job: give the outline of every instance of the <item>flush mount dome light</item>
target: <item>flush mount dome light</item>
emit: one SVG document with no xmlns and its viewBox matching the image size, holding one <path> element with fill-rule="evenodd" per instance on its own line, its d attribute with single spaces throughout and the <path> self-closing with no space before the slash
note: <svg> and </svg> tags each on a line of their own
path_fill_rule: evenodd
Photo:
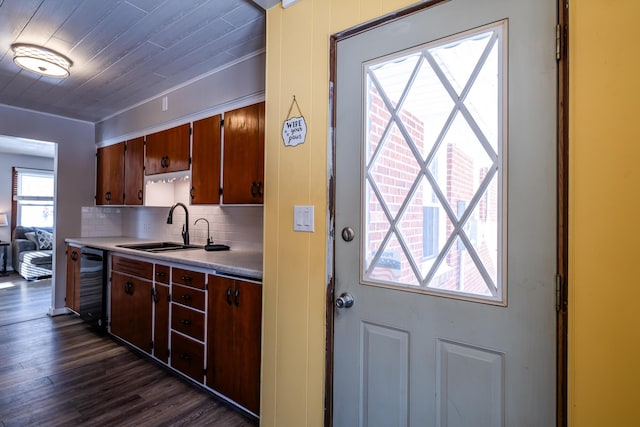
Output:
<svg viewBox="0 0 640 427">
<path fill-rule="evenodd" d="M 56 52 L 46 48 L 34 45 L 26 44 L 13 44 L 11 47 L 14 53 L 14 63 L 22 68 L 32 72 L 46 76 L 60 78 L 64 78 L 70 76 L 69 69 L 72 63 L 68 58 Z"/>
</svg>

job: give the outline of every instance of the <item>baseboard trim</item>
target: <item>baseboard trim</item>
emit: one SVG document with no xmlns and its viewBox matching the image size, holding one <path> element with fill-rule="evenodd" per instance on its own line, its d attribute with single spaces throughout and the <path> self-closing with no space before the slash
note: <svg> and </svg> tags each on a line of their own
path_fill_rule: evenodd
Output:
<svg viewBox="0 0 640 427">
<path fill-rule="evenodd" d="M 59 308 L 53 309 L 55 308 L 50 308 L 48 312 L 48 315 L 52 317 L 62 315 L 68 314 L 71 312 L 68 308 L 64 307 L 66 308 Z"/>
</svg>

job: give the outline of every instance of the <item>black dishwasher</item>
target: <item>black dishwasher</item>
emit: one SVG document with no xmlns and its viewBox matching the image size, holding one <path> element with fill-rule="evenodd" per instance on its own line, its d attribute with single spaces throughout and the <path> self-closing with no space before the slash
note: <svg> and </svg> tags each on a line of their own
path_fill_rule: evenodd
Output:
<svg viewBox="0 0 640 427">
<path fill-rule="evenodd" d="M 80 275 L 80 296 L 79 313 L 81 318 L 91 324 L 92 328 L 101 331 L 105 331 L 107 323 L 106 318 L 106 289 L 107 259 L 105 251 L 89 247 L 82 247 L 81 252 Z"/>
</svg>

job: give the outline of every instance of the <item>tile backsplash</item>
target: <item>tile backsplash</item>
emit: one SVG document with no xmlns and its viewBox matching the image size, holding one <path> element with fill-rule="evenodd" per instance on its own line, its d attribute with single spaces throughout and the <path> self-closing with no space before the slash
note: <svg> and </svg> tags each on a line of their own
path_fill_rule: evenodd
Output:
<svg viewBox="0 0 640 427">
<path fill-rule="evenodd" d="M 185 211 L 180 207 L 175 208 L 172 225 L 166 223 L 169 211 L 169 207 L 82 207 L 82 237 L 95 237 L 126 236 L 163 241 L 182 241 L 181 231 L 185 220 Z M 188 206 L 190 243 L 205 245 L 207 237 L 207 223 L 201 220 L 195 225 L 196 219 L 203 218 L 209 222 L 210 235 L 214 243 L 228 244 L 233 249 L 241 250 L 262 251 L 263 245 L 263 206 L 241 206 L 193 205 L 184 204 Z"/>
</svg>

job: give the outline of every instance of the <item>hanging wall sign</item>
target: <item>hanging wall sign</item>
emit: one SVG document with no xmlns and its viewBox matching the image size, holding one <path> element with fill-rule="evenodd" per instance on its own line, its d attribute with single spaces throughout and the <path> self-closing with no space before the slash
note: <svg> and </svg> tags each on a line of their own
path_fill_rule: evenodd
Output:
<svg viewBox="0 0 640 427">
<path fill-rule="evenodd" d="M 282 131 L 282 136 L 285 147 L 294 147 L 305 142 L 307 129 L 305 120 L 301 112 L 295 97 L 294 97 L 287 116 L 287 120 L 284 121 Z M 291 114 L 294 104 L 298 110 L 299 116 L 292 117 Z"/>
</svg>

